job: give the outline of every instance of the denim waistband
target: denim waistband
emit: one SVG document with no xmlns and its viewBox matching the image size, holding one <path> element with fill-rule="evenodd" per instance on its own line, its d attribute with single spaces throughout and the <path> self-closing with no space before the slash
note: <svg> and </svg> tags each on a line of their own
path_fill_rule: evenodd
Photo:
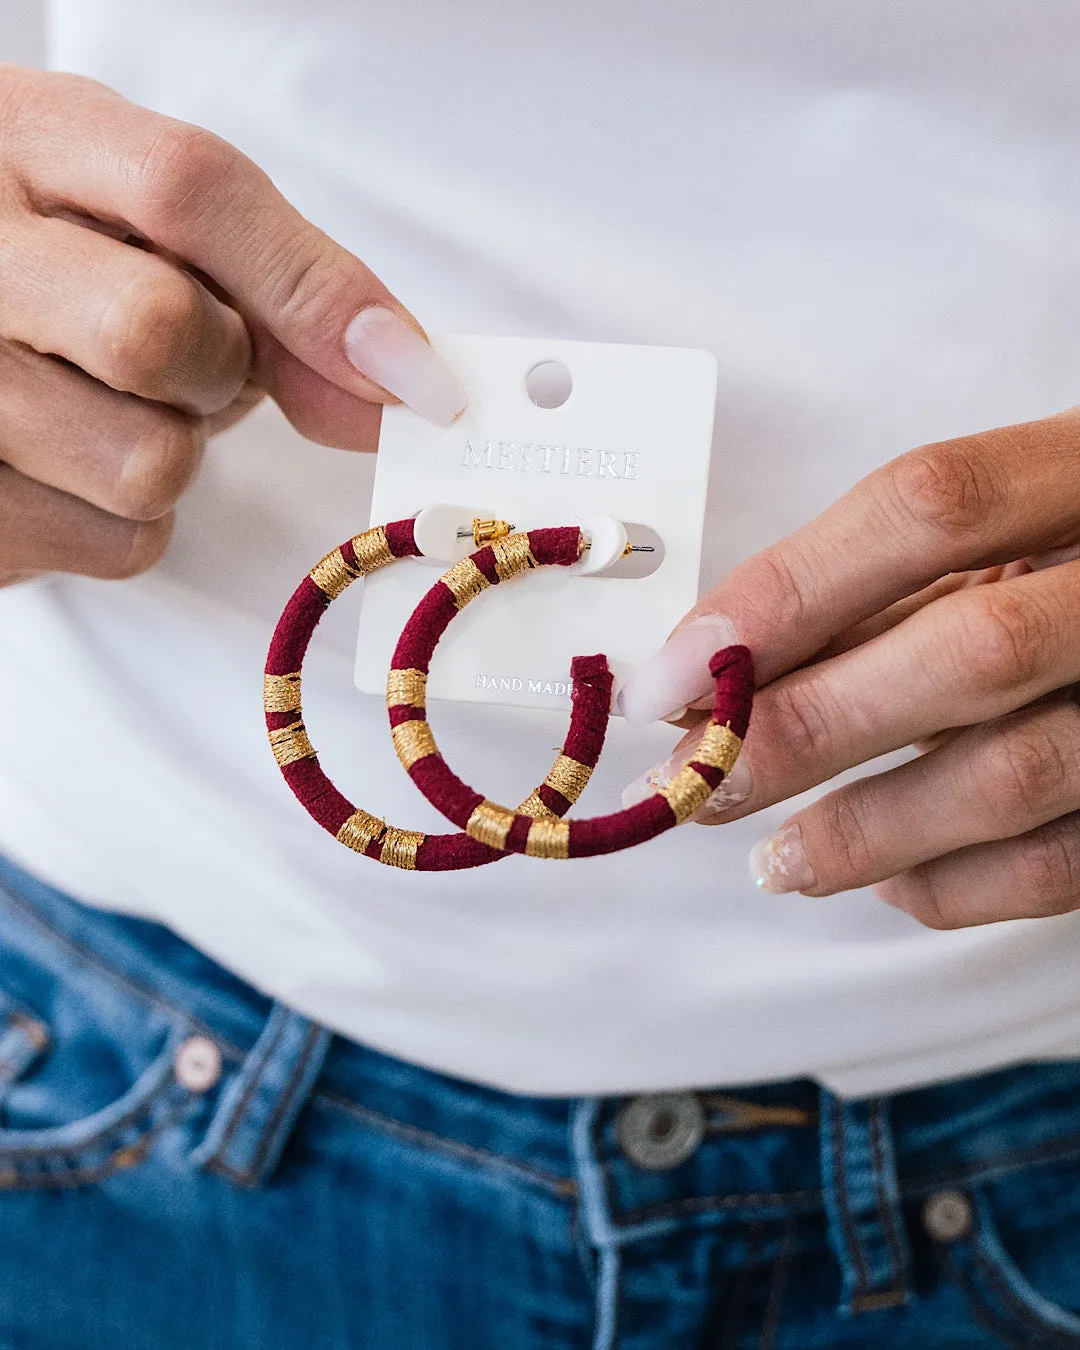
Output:
<svg viewBox="0 0 1080 1350">
<path fill-rule="evenodd" d="M 840 1101 L 809 1079 L 741 1087 L 693 1085 L 702 1113 L 702 1138 L 679 1166 L 650 1170 L 628 1157 L 620 1125 L 632 1096 L 580 1099 L 515 1096 L 406 1063 L 322 1030 L 255 990 L 158 924 L 83 907 L 0 858 L 0 945 L 51 945 L 149 1008 L 172 1009 L 216 1042 L 235 1070 L 232 1105 L 203 1145 L 204 1155 L 243 1175 L 235 1160 L 237 1111 L 258 1109 L 260 1093 L 266 1098 L 261 1165 L 268 1168 L 294 1116 L 308 1100 L 423 1147 L 500 1171 L 557 1195 L 580 1199 L 593 1218 L 593 1240 L 602 1246 L 730 1215 L 762 1217 L 811 1210 L 824 1211 L 847 1262 L 849 1300 L 887 1298 L 902 1285 L 906 1260 L 903 1237 L 889 1218 L 905 1202 L 968 1179 L 974 1180 L 1080 1153 L 1080 1060 L 1018 1066 L 982 1076 L 861 1101 Z"/>
</svg>

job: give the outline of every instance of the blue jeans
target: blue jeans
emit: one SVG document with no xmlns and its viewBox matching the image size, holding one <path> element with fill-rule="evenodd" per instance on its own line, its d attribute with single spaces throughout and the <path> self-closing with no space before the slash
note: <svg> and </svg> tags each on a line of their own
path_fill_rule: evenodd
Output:
<svg viewBox="0 0 1080 1350">
<path fill-rule="evenodd" d="M 519 1098 L 411 1066 L 337 1037 L 255 991 L 159 926 L 86 909 L 0 861 L 0 1346 L 4 1350 L 686 1350 L 812 1350 L 816 1347 L 1080 1347 L 1080 1062 L 1024 1067 L 884 1098 L 842 1101 L 808 1082 L 624 1098 Z"/>
</svg>

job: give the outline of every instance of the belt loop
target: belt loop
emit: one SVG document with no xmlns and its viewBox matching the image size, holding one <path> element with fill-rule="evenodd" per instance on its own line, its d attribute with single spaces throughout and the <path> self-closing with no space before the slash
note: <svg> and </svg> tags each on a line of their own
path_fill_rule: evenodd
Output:
<svg viewBox="0 0 1080 1350">
<path fill-rule="evenodd" d="M 254 1188 L 266 1181 L 274 1171 L 293 1126 L 319 1074 L 332 1037 L 331 1033 L 277 1002 L 251 1052 L 222 1095 L 206 1135 L 190 1158 L 192 1164 L 223 1175 L 238 1184 Z"/>
<path fill-rule="evenodd" d="M 850 1315 L 898 1306 L 906 1302 L 910 1255 L 903 1219 L 887 1100 L 879 1097 L 844 1102 L 823 1088 L 821 1094 L 820 1131 L 822 1183 L 830 1242 L 842 1272 L 841 1312 Z"/>
</svg>

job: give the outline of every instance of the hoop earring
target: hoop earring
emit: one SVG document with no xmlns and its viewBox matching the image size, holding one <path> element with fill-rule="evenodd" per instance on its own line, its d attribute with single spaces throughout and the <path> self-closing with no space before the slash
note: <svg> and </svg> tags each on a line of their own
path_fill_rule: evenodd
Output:
<svg viewBox="0 0 1080 1350">
<path fill-rule="evenodd" d="M 400 558 L 422 556 L 414 537 L 414 520 L 407 519 L 374 528 L 345 542 L 325 557 L 306 576 L 285 607 L 273 634 L 264 674 L 264 709 L 271 748 L 287 785 L 315 821 L 347 847 L 384 864 L 408 870 L 432 871 L 455 870 L 485 865 L 508 855 L 465 833 L 437 835 L 399 829 L 357 807 L 343 796 L 324 773 L 303 722 L 301 703 L 301 669 L 314 630 L 330 604 L 356 580 Z M 547 778 L 518 808 L 528 818 L 554 818 L 565 813 L 583 790 L 603 747 L 611 699 L 612 677 L 604 657 L 576 658 L 572 666 L 572 713 L 566 745 Z M 402 697 L 416 692 L 415 681 L 400 683 Z M 564 765 L 571 748 L 576 769 L 569 774 Z"/>
<path fill-rule="evenodd" d="M 734 767 L 749 720 L 754 686 L 753 660 L 746 646 L 730 646 L 715 654 L 709 666 L 716 690 L 712 716 L 692 760 L 663 788 L 631 807 L 609 815 L 579 820 L 531 817 L 488 800 L 458 778 L 442 758 L 428 724 L 424 704 L 424 682 L 436 645 L 456 613 L 490 586 L 540 566 L 565 565 L 576 560 L 586 545 L 579 529 L 568 527 L 510 535 L 475 553 L 451 569 L 422 599 L 404 628 L 392 660 L 387 696 L 393 737 L 399 760 L 428 801 L 474 840 L 497 850 L 545 858 L 585 857 L 614 852 L 645 841 L 690 818 Z"/>
</svg>

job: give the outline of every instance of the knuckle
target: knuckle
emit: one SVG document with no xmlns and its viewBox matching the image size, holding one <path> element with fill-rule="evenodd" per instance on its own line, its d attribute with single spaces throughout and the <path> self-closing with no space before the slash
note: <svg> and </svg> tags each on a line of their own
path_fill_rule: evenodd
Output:
<svg viewBox="0 0 1080 1350">
<path fill-rule="evenodd" d="M 177 501 L 189 485 L 198 467 L 205 442 L 205 432 L 202 424 L 181 414 L 162 413 L 152 430 L 141 437 L 125 458 L 120 471 L 113 503 L 114 512 L 127 520 L 150 523 L 163 516 Z"/>
<path fill-rule="evenodd" d="M 794 562 L 779 547 L 768 549 L 746 564 L 739 574 L 741 603 L 748 613 L 768 631 L 798 631 L 806 616 L 812 600 L 799 580 Z"/>
<path fill-rule="evenodd" d="M 770 740 L 790 767 L 805 766 L 816 770 L 828 765 L 832 743 L 831 720 L 819 694 L 807 680 L 791 677 L 777 683 L 769 692 L 768 719 L 771 731 Z M 814 774 L 818 781 L 822 781 L 821 776 Z"/>
<path fill-rule="evenodd" d="M 303 326 L 329 341 L 340 339 L 340 333 L 331 332 L 332 324 L 338 322 L 342 281 L 341 268 L 334 266 L 324 250 L 313 244 L 309 226 L 302 234 L 279 246 L 275 257 L 267 265 L 266 282 L 275 310 L 287 322 Z"/>
<path fill-rule="evenodd" d="M 976 533 L 997 510 L 1002 496 L 1002 489 L 988 449 L 979 436 L 922 446 L 897 458 L 885 470 L 892 498 L 901 520 L 928 527 L 950 537 L 966 537 Z"/>
<path fill-rule="evenodd" d="M 1025 822 L 1038 815 L 1049 805 L 1062 798 L 1075 772 L 1060 743 L 1049 727 L 1036 722 L 999 734 L 989 752 L 989 762 L 985 776 L 987 790 L 997 813 L 1008 823 Z"/>
<path fill-rule="evenodd" d="M 982 587 L 957 595 L 958 630 L 953 630 L 953 655 L 958 674 L 967 686 L 985 694 L 1001 693 L 1029 683 L 1045 669 L 1051 660 L 1059 642 L 1057 625 L 1048 611 L 1029 596 L 1022 597 L 1003 587 Z"/>
<path fill-rule="evenodd" d="M 924 864 L 914 867 L 893 880 L 884 887 L 877 888 L 879 895 L 895 907 L 901 909 L 925 927 L 937 931 L 948 931 L 965 925 L 949 904 L 946 897 L 935 884 L 929 867 Z"/>
<path fill-rule="evenodd" d="M 1080 833 L 1076 816 L 1059 820 L 1020 840 L 1017 858 L 1017 897 L 1024 915 L 1035 916 L 1056 913 L 1080 901 Z"/>
<path fill-rule="evenodd" d="M 154 278 L 150 284 L 135 282 L 116 295 L 102 317 L 99 335 L 109 381 L 119 388 L 134 393 L 153 392 L 164 374 L 168 372 L 191 344 L 198 331 L 202 314 L 201 301 L 195 285 L 178 273 L 170 275 L 166 272 Z"/>
<path fill-rule="evenodd" d="M 167 229 L 201 211 L 203 203 L 213 200 L 217 189 L 235 172 L 241 156 L 228 142 L 203 128 L 170 119 L 161 118 L 136 167 L 136 175 L 147 228 L 152 235 L 160 228 Z"/>
<path fill-rule="evenodd" d="M 817 844 L 810 864 L 821 885 L 833 888 L 856 885 L 873 873 L 874 854 L 864 818 L 864 808 L 857 790 L 840 789 L 823 798 L 815 807 Z"/>
</svg>

